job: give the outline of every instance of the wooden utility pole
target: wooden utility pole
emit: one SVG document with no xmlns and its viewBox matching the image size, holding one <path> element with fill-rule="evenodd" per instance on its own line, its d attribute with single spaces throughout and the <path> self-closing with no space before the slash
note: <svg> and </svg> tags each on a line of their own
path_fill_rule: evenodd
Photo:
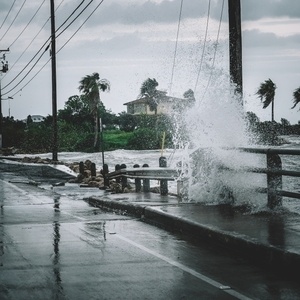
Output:
<svg viewBox="0 0 300 300">
<path fill-rule="evenodd" d="M 52 149 L 53 149 L 52 158 L 53 162 L 58 160 L 58 154 L 57 156 L 58 148 L 58 144 L 57 140 L 58 136 L 57 131 L 57 95 L 56 74 L 56 44 L 55 29 L 54 0 L 50 0 L 50 4 L 51 24 L 51 55 L 52 77 L 52 106 L 53 128 L 53 139 L 52 144 L 53 142 Z"/>
<path fill-rule="evenodd" d="M 3 146 L 2 139 L 3 126 L 2 125 L 3 121 L 2 114 L 2 101 L 1 86 L 1 77 L 0 80 L 0 150 Z"/>
<path fill-rule="evenodd" d="M 240 104 L 243 105 L 243 86 L 242 63 L 242 43 L 241 20 L 241 9 L 240 0 L 228 0 L 229 29 L 229 41 L 230 63 L 230 77 L 232 82 L 235 86 L 235 93 L 237 94 Z"/>
<path fill-rule="evenodd" d="M 4 147 L 3 146 L 2 136 L 3 130 L 3 124 L 2 107 L 2 99 L 1 82 L 1 77 L 0 80 L 0 148 Z M 2 61 L 1 60 L 2 66 L 0 70 L 1 73 L 5 73 L 8 71 L 8 64 L 5 58 L 5 54 L 3 54 Z M 0 50 L 0 54 L 2 52 L 9 52 L 9 47 L 8 49 L 2 50 Z M 2 74 L 0 75 L 1 76 Z"/>
</svg>

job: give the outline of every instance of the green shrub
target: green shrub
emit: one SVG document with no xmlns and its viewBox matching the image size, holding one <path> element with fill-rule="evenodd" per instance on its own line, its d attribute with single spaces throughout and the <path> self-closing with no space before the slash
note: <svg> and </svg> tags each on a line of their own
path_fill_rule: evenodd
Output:
<svg viewBox="0 0 300 300">
<path fill-rule="evenodd" d="M 131 138 L 129 138 L 128 143 L 128 149 L 141 150 L 158 149 L 159 147 L 159 141 L 156 132 L 152 129 L 144 128 L 140 128 L 142 129 L 135 130 Z"/>
<path fill-rule="evenodd" d="M 128 147 L 128 141 L 133 135 L 133 133 L 131 132 L 126 132 L 118 130 L 114 130 L 112 131 L 104 131 L 103 137 L 104 141 L 104 150 L 106 151 L 108 150 L 125 149 Z"/>
</svg>

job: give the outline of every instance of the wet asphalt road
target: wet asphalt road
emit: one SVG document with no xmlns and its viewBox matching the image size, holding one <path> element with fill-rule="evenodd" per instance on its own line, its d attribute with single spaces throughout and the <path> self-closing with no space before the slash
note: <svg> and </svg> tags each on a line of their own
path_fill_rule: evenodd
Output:
<svg viewBox="0 0 300 300">
<path fill-rule="evenodd" d="M 51 188 L 48 183 L 41 184 L 41 188 L 30 184 L 28 178 L 2 172 L 0 176 L 0 299 L 216 299 L 300 299 L 299 281 L 285 278 L 252 265 L 228 253 L 223 249 L 217 249 L 187 240 L 183 236 L 175 235 L 130 217 L 102 211 L 87 204 L 82 198 L 89 195 L 100 195 L 105 192 L 95 189 L 81 189 L 76 185 Z"/>
</svg>

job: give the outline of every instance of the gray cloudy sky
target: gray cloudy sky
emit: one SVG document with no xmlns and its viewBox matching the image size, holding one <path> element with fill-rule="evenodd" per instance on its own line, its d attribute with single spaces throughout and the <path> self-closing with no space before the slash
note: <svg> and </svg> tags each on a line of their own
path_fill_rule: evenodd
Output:
<svg viewBox="0 0 300 300">
<path fill-rule="evenodd" d="M 170 86 L 180 5 L 181 0 L 105 0 L 73 38 L 60 50 L 101 0 L 94 0 L 91 4 L 70 27 L 57 37 L 57 75 L 58 109 L 62 108 L 69 97 L 78 93 L 78 82 L 83 76 L 96 72 L 111 82 L 111 92 L 102 94 L 102 99 L 106 107 L 116 113 L 126 109 L 123 103 L 136 99 L 142 82 L 149 77 L 158 79 L 160 89 L 170 91 Z M 300 119 L 300 113 L 297 109 L 291 110 L 293 91 L 300 86 L 300 0 L 241 0 L 242 10 L 244 93 L 245 110 L 254 112 L 263 120 L 270 120 L 270 109 L 263 110 L 260 101 L 255 94 L 260 83 L 270 77 L 277 85 L 275 103 L 275 119 L 279 122 L 282 117 L 296 124 Z M 49 0 L 16 0 L 10 14 L 8 12 L 13 2 L 9 0 L 0 0 L 0 49 L 10 48 L 10 53 L 6 55 L 11 69 L 1 80 L 3 98 L 14 96 L 12 101 L 3 100 L 3 115 L 8 115 L 9 103 L 11 114 L 17 119 L 25 118 L 30 114 L 51 115 L 51 70 L 49 62 L 36 76 L 41 67 L 50 59 L 48 50 L 30 73 L 29 70 L 37 60 L 46 47 L 25 67 L 50 36 L 50 21 L 41 29 L 50 16 Z M 227 0 L 225 4 L 219 42 L 214 60 L 215 49 L 222 4 L 222 0 L 211 0 L 210 14 L 205 51 L 203 49 L 209 0 L 184 0 L 171 95 L 179 97 L 189 88 L 195 89 L 196 80 L 203 55 L 198 85 L 196 89 L 196 98 L 202 98 L 211 74 L 213 79 L 209 88 L 222 88 L 217 80 L 224 80 L 224 75 L 228 74 L 228 31 Z M 60 26 L 82 0 L 56 0 L 56 29 Z M 90 1 L 85 0 L 74 16 Z M 35 79 L 28 83 L 35 74 Z M 36 12 L 41 4 L 40 10 Z M 13 21 L 19 11 L 17 18 Z"/>
</svg>

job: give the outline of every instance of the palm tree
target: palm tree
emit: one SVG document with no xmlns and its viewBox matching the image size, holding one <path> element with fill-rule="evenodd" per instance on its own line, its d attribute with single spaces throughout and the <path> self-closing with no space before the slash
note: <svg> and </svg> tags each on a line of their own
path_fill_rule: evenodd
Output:
<svg viewBox="0 0 300 300">
<path fill-rule="evenodd" d="M 196 101 L 195 97 L 194 92 L 192 89 L 188 89 L 183 95 L 184 99 L 187 99 L 189 102 L 189 106 L 193 105 Z"/>
<path fill-rule="evenodd" d="M 271 103 L 272 105 L 272 112 L 271 119 L 273 123 L 274 121 L 274 101 L 276 86 L 271 79 L 269 79 L 262 83 L 261 83 L 259 88 L 257 92 L 256 93 L 259 97 L 263 103 L 263 107 L 264 109 L 268 107 Z"/>
<path fill-rule="evenodd" d="M 292 108 L 292 109 L 295 108 L 298 103 L 300 103 L 300 87 L 296 89 L 293 94 L 293 100 L 294 104 Z"/>
<path fill-rule="evenodd" d="M 155 111 L 155 114 L 157 114 L 157 108 L 158 102 L 157 104 L 158 97 L 160 94 L 158 90 L 156 89 L 159 84 L 158 83 L 155 78 L 151 79 L 152 78 L 149 78 L 143 82 L 140 91 L 140 97 L 145 97 L 148 105 L 149 105 L 150 111 Z"/>
<path fill-rule="evenodd" d="M 91 75 L 87 75 L 81 79 L 79 87 L 79 91 L 82 92 L 88 102 L 89 107 L 90 111 L 94 118 L 95 122 L 95 130 L 94 149 L 98 151 L 99 143 L 99 123 L 100 125 L 99 118 L 99 106 L 101 101 L 100 96 L 100 91 L 110 91 L 110 82 L 106 79 L 100 79 L 99 74 L 95 72 Z"/>
</svg>

